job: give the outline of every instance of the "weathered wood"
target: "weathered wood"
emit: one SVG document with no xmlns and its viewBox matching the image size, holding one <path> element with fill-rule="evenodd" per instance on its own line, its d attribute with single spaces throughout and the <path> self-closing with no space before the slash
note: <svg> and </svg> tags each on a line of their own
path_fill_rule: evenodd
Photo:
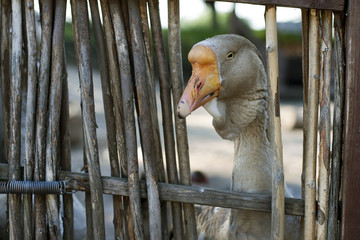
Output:
<svg viewBox="0 0 360 240">
<path fill-rule="evenodd" d="M 46 157 L 46 168 L 45 181 L 55 181 L 57 178 L 56 174 L 58 165 L 58 150 L 60 140 L 59 137 L 59 132 L 61 109 L 62 86 L 64 63 L 64 50 L 63 46 L 64 42 L 65 17 L 66 13 L 66 0 L 59 0 L 55 2 L 54 27 L 52 41 L 51 64 L 51 76 L 49 98 L 49 105 L 48 109 L 49 115 L 47 132 Z M 57 195 L 53 194 L 47 194 L 46 198 L 47 220 L 49 239 L 62 239 L 62 223 L 59 205 L 59 199 Z"/>
<path fill-rule="evenodd" d="M 110 65 L 108 63 L 108 59 L 105 53 L 106 52 L 105 47 L 104 36 L 101 24 L 98 6 L 98 1 L 92 0 L 88 3 L 90 3 L 91 12 L 95 35 L 96 48 L 99 61 L 99 65 L 101 80 L 102 92 L 105 116 L 108 147 L 111 171 L 111 176 L 120 177 L 120 169 L 117 151 L 116 131 L 112 130 L 115 124 L 114 110 L 113 112 L 114 105 L 111 93 L 110 80 L 110 72 L 116 72 L 116 77 L 119 77 L 116 61 Z M 124 222 L 121 215 L 123 214 L 122 205 L 122 198 L 119 196 L 113 196 L 113 209 L 114 217 L 113 224 L 114 222 L 115 239 L 125 239 L 125 236 L 123 236 Z M 123 140 L 120 140 L 119 147 L 120 156 L 125 158 L 125 145 Z M 119 126 L 121 130 L 119 135 L 121 139 L 123 139 L 123 124 L 121 118 Z M 109 70 L 108 66 L 115 67 L 114 69 Z M 119 86 L 119 78 L 117 78 L 118 84 Z M 122 112 L 118 115 L 122 116 Z"/>
<path fill-rule="evenodd" d="M 65 53 L 64 55 L 64 59 L 62 75 L 63 79 L 62 96 L 60 126 L 60 149 L 61 149 L 59 158 L 60 162 L 60 169 L 67 171 L 71 171 L 71 151 L 70 128 L 69 105 L 68 78 L 66 67 Z M 73 195 L 67 194 L 63 196 L 64 213 L 63 220 L 64 232 L 63 237 L 64 240 L 72 240 L 74 236 L 74 218 L 73 199 Z"/>
<path fill-rule="evenodd" d="M 316 239 L 323 240 L 327 239 L 328 206 L 329 200 L 329 186 L 330 164 L 330 93 L 331 71 L 332 41 L 332 11 L 321 11 L 321 41 L 320 64 L 320 115 L 319 130 L 320 138 L 319 147 L 318 166 L 319 170 L 318 179 L 318 200 L 316 228 Z"/>
<path fill-rule="evenodd" d="M 81 94 L 82 114 L 84 137 L 85 152 L 90 180 L 90 189 L 92 217 L 93 222 L 92 226 L 94 239 L 105 239 L 105 233 L 104 210 L 101 181 L 100 178 L 101 177 L 96 129 L 96 125 L 94 101 L 93 87 L 91 65 L 89 24 L 87 7 L 87 3 L 85 0 L 71 1 L 72 11 L 73 25 L 75 45 L 77 56 Z"/>
<path fill-rule="evenodd" d="M 206 188 L 193 186 L 189 186 L 173 184 L 159 183 L 160 195 L 161 200 L 191 203 L 229 208 L 234 208 L 267 212 L 271 212 L 271 196 L 267 195 L 250 193 L 244 193 Z M 89 185 L 89 176 L 87 173 L 83 173 L 64 171 L 60 170 L 58 174 L 59 180 L 64 180 L 69 178 L 74 179 L 67 183 L 67 190 L 72 191 L 70 190 L 84 191 L 88 192 L 90 188 Z M 116 194 L 118 195 L 129 196 L 129 184 L 127 178 L 102 177 L 103 193 L 106 194 Z M 287 215 L 304 216 L 304 199 L 289 198 L 285 198 L 285 214 Z M 4 180 L 8 179 L 7 174 L 9 165 L 0 163 L 0 179 Z M 147 198 L 146 187 L 146 183 L 141 180 L 141 198 Z"/>
<path fill-rule="evenodd" d="M 159 124 L 157 108 L 157 101 L 156 94 L 157 96 L 155 77 L 155 72 L 153 59 L 153 53 L 151 49 L 151 39 L 149 27 L 149 21 L 147 11 L 147 0 L 140 0 L 140 13 L 142 26 L 144 37 L 145 50 L 147 59 L 146 64 L 149 94 L 150 100 L 150 107 L 152 124 L 153 132 L 155 140 L 153 144 L 153 148 L 155 149 L 155 165 L 156 175 L 159 182 L 166 182 L 166 177 L 161 143 L 160 136 Z M 161 211 L 162 239 L 169 239 L 169 233 L 168 229 L 169 223 L 167 211 L 167 203 L 163 201 L 160 202 Z M 150 4 L 149 7 L 150 10 Z"/>
<path fill-rule="evenodd" d="M 153 41 L 158 69 L 160 88 L 160 95 L 162 112 L 165 153 L 168 178 L 169 183 L 179 184 L 176 161 L 175 150 L 175 145 L 173 127 L 171 96 L 171 84 L 169 78 L 168 64 L 166 58 L 161 25 L 159 11 L 159 0 L 153 0 L 149 2 L 149 8 Z M 174 239 L 184 239 L 182 221 L 182 213 L 181 204 L 173 202 L 171 203 L 172 211 L 173 229 Z"/>
<path fill-rule="evenodd" d="M 360 163 L 359 159 L 360 153 L 360 133 L 359 129 L 360 115 L 359 107 L 360 101 L 360 71 L 359 67 L 360 57 L 360 33 L 359 29 L 360 23 L 360 1 L 349 0 L 347 1 L 346 26 L 345 30 L 346 32 L 346 80 L 345 84 L 346 88 L 345 99 L 345 116 L 344 139 L 343 152 L 344 150 L 343 167 L 344 165 L 342 188 L 343 186 L 343 196 L 342 201 L 343 205 L 342 212 L 342 239 L 354 239 L 360 235 L 360 226 L 358 222 L 360 218 L 360 208 L 358 207 L 360 203 L 359 192 L 360 194 L 360 177 L 359 173 L 360 169 Z"/>
<path fill-rule="evenodd" d="M 35 154 L 35 158 L 34 181 L 41 181 L 45 180 L 45 160 L 46 138 L 48 115 L 48 97 L 50 77 L 51 57 L 51 50 L 53 26 L 53 1 L 49 0 L 43 0 L 40 9 L 41 13 L 41 32 L 42 30 L 41 38 L 40 61 L 39 75 L 37 91 L 37 101 L 36 124 Z M 45 195 L 34 195 L 35 223 L 35 239 L 47 239 L 46 216 L 45 199 Z"/>
<path fill-rule="evenodd" d="M 306 143 L 304 139 L 307 139 L 307 135 L 308 135 L 307 131 L 308 109 L 308 85 L 309 63 L 309 9 L 301 9 L 302 15 L 302 73 L 303 95 L 303 150 L 303 157 L 302 166 L 304 166 L 306 157 L 305 156 L 307 151 L 307 147 Z M 301 194 L 302 198 L 305 198 L 305 170 L 306 169 L 302 168 L 301 179 Z M 304 216 L 301 219 L 301 224 L 300 231 L 303 231 L 304 227 Z"/>
<path fill-rule="evenodd" d="M 302 8 L 316 9 L 331 10 L 340 11 L 344 10 L 345 2 L 345 0 L 209 0 L 212 1 L 221 1 L 225 2 L 244 3 L 254 4 L 265 5 L 274 5 L 287 7 Z"/>
<path fill-rule="evenodd" d="M 1 75 L 2 97 L 2 104 L 3 126 L 3 138 L 4 160 L 1 160 L 1 162 L 8 162 L 9 128 L 9 111 L 10 103 L 9 105 L 10 97 L 9 87 L 10 85 L 10 28 L 11 2 L 6 0 L 2 0 L 1 5 L 2 5 L 1 14 L 1 41 L 0 45 Z"/>
<path fill-rule="evenodd" d="M 142 140 L 142 147 L 145 169 L 146 180 L 148 193 L 149 223 L 150 235 L 150 239 L 162 239 L 161 216 L 161 212 L 155 163 L 156 165 L 156 155 L 155 150 L 152 145 L 155 141 L 155 137 L 153 132 L 152 123 L 151 112 L 149 107 L 151 103 L 150 103 L 146 70 L 144 38 L 141 26 L 141 21 L 139 5 L 139 0 L 128 2 L 131 41 L 134 69 L 135 81 L 139 111 L 138 114 L 140 129 Z"/>
<path fill-rule="evenodd" d="M 342 151 L 343 135 L 344 101 L 344 90 L 345 68 L 344 38 L 344 29 L 345 31 L 343 13 L 335 13 L 334 16 L 334 89 L 334 108 L 333 131 L 333 138 L 331 164 L 331 175 L 330 186 L 329 205 L 328 228 L 328 233 L 327 240 L 334 240 L 339 239 L 339 206 L 340 194 L 341 172 L 341 161 L 343 152 Z"/>
<path fill-rule="evenodd" d="M 34 150 L 35 136 L 36 91 L 37 83 L 37 53 L 36 32 L 35 25 L 34 0 L 27 0 L 25 3 L 25 13 L 26 35 L 27 57 L 27 91 L 25 132 L 26 130 L 24 148 L 25 152 L 24 157 L 25 164 L 24 179 L 29 181 L 33 180 L 34 163 L 35 148 Z M 33 198 L 31 194 L 23 195 L 23 202 L 24 208 L 23 212 L 24 224 L 24 239 L 30 240 L 34 239 L 32 207 Z"/>
<path fill-rule="evenodd" d="M 161 200 L 170 201 L 199 204 L 203 205 L 216 206 L 227 208 L 233 208 L 266 212 L 271 212 L 271 196 L 269 195 L 249 193 L 244 193 L 191 186 L 173 184 L 159 183 L 160 195 Z M 67 183 L 67 190 L 72 191 L 70 190 L 84 191 L 88 192 L 90 188 L 89 183 L 89 175 L 86 173 L 73 172 L 60 170 L 58 174 L 59 180 L 64 180 L 69 178 L 74 179 Z M 129 184 L 127 178 L 106 177 L 102 177 L 103 193 L 105 194 L 129 196 Z M 304 200 L 293 198 L 285 198 L 285 214 L 287 215 L 304 216 Z M 8 165 L 0 163 L 0 179 L 6 180 L 7 178 Z M 141 181 L 141 197 L 146 199 L 147 195 L 145 181 Z"/>
<path fill-rule="evenodd" d="M 315 226 L 316 204 L 316 164 L 317 142 L 318 111 L 319 87 L 319 33 L 319 13 L 316 9 L 311 9 L 309 19 L 309 64 L 308 93 L 308 113 L 306 125 L 308 137 L 304 139 L 306 146 L 305 158 L 303 167 L 305 175 L 304 185 L 305 201 L 304 237 L 306 239 L 315 239 Z"/>
<path fill-rule="evenodd" d="M 22 99 L 21 84 L 22 81 L 21 76 L 21 67 L 23 59 L 22 52 L 22 15 L 21 0 L 15 0 L 11 2 L 11 24 L 12 33 L 11 64 L 10 89 L 9 126 L 10 126 L 9 133 L 8 158 L 9 164 L 9 180 L 19 180 L 21 176 L 20 175 L 21 137 L 21 103 Z M 22 239 L 21 208 L 21 195 L 17 194 L 8 194 L 9 228 L 9 235 L 10 239 Z"/>
<path fill-rule="evenodd" d="M 265 11 L 266 43 L 267 62 L 268 84 L 268 109 L 269 119 L 268 134 L 273 156 L 272 167 L 272 209 L 271 232 L 271 239 L 284 239 L 284 222 L 285 218 L 284 209 L 285 205 L 284 194 L 284 172 L 283 167 L 281 126 L 280 117 L 280 100 L 278 82 L 279 77 L 278 58 L 277 26 L 276 17 L 276 6 L 267 6 Z"/>
<path fill-rule="evenodd" d="M 126 34 L 124 21 L 125 17 L 122 16 L 122 12 L 117 0 L 109 0 L 109 7 L 113 24 L 117 54 L 117 57 L 120 71 L 121 87 L 121 93 L 123 105 L 122 107 L 124 119 L 124 131 L 126 147 L 126 161 L 121 162 L 121 168 L 123 176 L 128 176 L 129 186 L 129 201 L 130 205 L 131 221 L 129 220 L 132 224 L 131 229 L 129 226 L 129 238 L 144 239 L 144 226 L 141 211 L 141 202 L 139 184 L 139 174 L 137 154 L 137 143 L 134 110 L 134 88 L 131 73 L 130 60 L 127 36 Z M 126 207 L 127 202 L 125 200 L 124 203 L 125 211 L 130 212 Z"/>
<path fill-rule="evenodd" d="M 179 0 L 168 0 L 168 38 L 169 46 L 170 76 L 173 88 L 172 87 L 173 99 L 173 109 L 176 109 L 176 105 L 181 97 L 184 88 L 182 68 L 181 43 L 179 7 Z M 179 163 L 180 183 L 184 185 L 191 185 L 191 177 L 187 135 L 186 128 L 186 123 L 185 119 L 180 119 L 174 111 L 176 137 L 177 141 L 178 159 Z M 197 239 L 196 223 L 194 206 L 191 204 L 183 204 L 184 209 L 185 229 L 185 238 L 190 240 Z"/>
</svg>

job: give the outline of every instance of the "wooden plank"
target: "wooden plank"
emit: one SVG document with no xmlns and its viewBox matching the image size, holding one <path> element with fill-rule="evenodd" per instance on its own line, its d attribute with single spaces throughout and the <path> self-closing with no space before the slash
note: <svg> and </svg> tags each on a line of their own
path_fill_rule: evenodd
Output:
<svg viewBox="0 0 360 240">
<path fill-rule="evenodd" d="M 284 181 L 283 158 L 280 113 L 280 100 L 278 82 L 279 77 L 278 58 L 277 26 L 276 17 L 276 6 L 267 6 L 265 11 L 266 41 L 268 84 L 268 93 L 269 101 L 268 105 L 269 123 L 268 134 L 273 156 L 272 167 L 272 208 L 271 231 L 271 239 L 284 239 L 284 221 L 285 223 L 284 210 L 285 203 L 284 196 Z"/>
<path fill-rule="evenodd" d="M 359 159 L 360 155 L 360 129 L 359 125 L 360 121 L 360 70 L 359 66 L 360 58 L 360 33 L 359 29 L 360 23 L 360 2 L 355 0 L 349 0 L 347 6 L 348 6 L 346 22 L 346 80 L 345 84 L 346 88 L 345 101 L 345 117 L 344 140 L 344 157 L 343 162 L 344 166 L 343 181 L 343 207 L 342 214 L 343 218 L 342 225 L 342 239 L 356 239 L 360 234 L 360 227 L 359 223 L 360 215 L 360 196 L 360 177 L 359 173 L 360 169 L 360 163 Z"/>
<path fill-rule="evenodd" d="M 316 164 L 317 142 L 318 111 L 319 85 L 319 12 L 311 8 L 309 18 L 309 70 L 307 91 L 308 93 L 308 119 L 305 126 L 308 135 L 306 139 L 304 139 L 306 146 L 305 158 L 303 167 L 305 175 L 304 187 L 305 199 L 304 238 L 306 239 L 314 239 L 315 235 L 315 226 L 316 204 Z"/>
<path fill-rule="evenodd" d="M 343 11 L 344 9 L 345 4 L 345 0 L 208 0 L 211 1 L 243 3 L 262 5 L 273 5 L 286 7 L 303 8 L 315 9 L 322 10 L 326 10 Z"/>
<path fill-rule="evenodd" d="M 22 96 L 21 86 L 22 88 L 21 70 L 23 58 L 22 53 L 22 46 L 23 42 L 22 35 L 22 14 L 21 1 L 19 0 L 12 1 L 11 10 L 12 21 L 11 22 L 12 36 L 11 40 L 12 44 L 11 53 L 11 65 L 10 88 L 9 127 L 10 125 L 9 132 L 8 159 L 9 163 L 9 180 L 20 180 L 21 144 L 21 106 Z M 21 195 L 17 194 L 10 194 L 8 197 L 9 227 L 9 235 L 10 239 L 22 239 L 21 208 Z"/>
<path fill-rule="evenodd" d="M 166 201 L 171 201 L 189 203 L 230 208 L 235 208 L 247 210 L 251 210 L 265 212 L 271 212 L 271 196 L 269 195 L 249 193 L 244 193 L 191 186 L 173 184 L 159 183 L 160 199 Z M 58 174 L 59 180 L 70 180 L 67 184 L 67 190 L 71 190 L 84 191 L 88 192 L 90 188 L 89 183 L 89 175 L 86 173 L 73 172 L 60 170 Z M 129 184 L 127 178 L 102 177 L 103 194 L 114 194 L 118 195 L 129 196 Z M 304 216 L 304 199 L 289 198 L 285 198 L 285 214 L 287 215 Z M 0 163 L 0 180 L 7 180 L 8 165 Z M 141 198 L 147 198 L 146 184 L 144 181 L 141 181 Z"/>
</svg>

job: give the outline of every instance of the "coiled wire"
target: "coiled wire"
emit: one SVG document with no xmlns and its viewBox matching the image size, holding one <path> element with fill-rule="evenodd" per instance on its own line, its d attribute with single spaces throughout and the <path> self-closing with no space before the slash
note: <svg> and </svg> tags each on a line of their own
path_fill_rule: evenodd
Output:
<svg viewBox="0 0 360 240">
<path fill-rule="evenodd" d="M 68 181 L 0 181 L 0 194 L 57 194 L 70 193 L 66 191 L 66 185 Z"/>
</svg>

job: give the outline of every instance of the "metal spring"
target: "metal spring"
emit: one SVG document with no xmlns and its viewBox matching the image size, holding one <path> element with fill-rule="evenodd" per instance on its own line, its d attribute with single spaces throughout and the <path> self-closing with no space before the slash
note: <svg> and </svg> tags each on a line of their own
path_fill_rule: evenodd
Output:
<svg viewBox="0 0 360 240">
<path fill-rule="evenodd" d="M 70 193 L 66 191 L 66 185 L 68 181 L 1 181 L 0 184 L 0 194 L 57 194 Z"/>
</svg>

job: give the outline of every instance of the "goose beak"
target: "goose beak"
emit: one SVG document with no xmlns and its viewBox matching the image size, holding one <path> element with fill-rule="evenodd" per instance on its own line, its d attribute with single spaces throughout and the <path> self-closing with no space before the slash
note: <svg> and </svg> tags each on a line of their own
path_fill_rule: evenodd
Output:
<svg viewBox="0 0 360 240">
<path fill-rule="evenodd" d="M 193 111 L 199 107 L 202 106 L 213 98 L 217 97 L 220 91 L 220 82 L 218 70 L 218 65 L 216 55 L 214 51 L 210 47 L 202 45 L 195 45 L 189 53 L 188 59 L 192 65 L 192 74 L 184 91 L 179 101 L 177 108 L 177 113 L 180 118 L 184 118 L 187 116 Z"/>
</svg>

